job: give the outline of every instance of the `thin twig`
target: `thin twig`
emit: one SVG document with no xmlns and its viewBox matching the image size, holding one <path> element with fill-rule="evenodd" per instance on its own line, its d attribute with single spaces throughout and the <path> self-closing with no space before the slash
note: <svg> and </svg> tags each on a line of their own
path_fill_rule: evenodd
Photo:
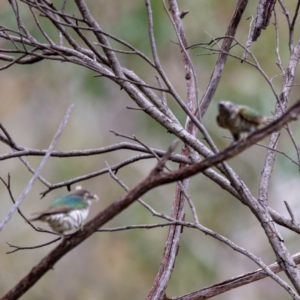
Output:
<svg viewBox="0 0 300 300">
<path fill-rule="evenodd" d="M 5 226 L 11 218 L 30 190 L 34 182 L 38 177 L 46 163 L 53 149 L 62 133 L 63 130 L 71 113 L 72 109 L 74 105 L 71 105 L 68 109 L 51 143 L 45 156 L 36 171 L 34 175 L 30 180 L 27 185 L 24 189 L 20 196 L 16 201 L 16 202 L 6 215 L 0 225 L 0 232 L 2 231 Z"/>
<path fill-rule="evenodd" d="M 145 224 L 133 225 L 129 225 L 111 228 L 101 228 L 96 231 L 99 232 L 115 232 L 128 230 L 135 229 L 152 229 L 160 227 L 167 227 L 173 225 L 183 226 L 181 225 L 183 224 L 179 224 L 178 221 L 172 221 L 174 222 L 169 222 L 153 224 Z"/>
<path fill-rule="evenodd" d="M 30 250 L 44 247 L 54 243 L 62 239 L 59 237 L 49 242 L 38 245 L 26 247 L 22 246 L 22 247 L 10 244 L 9 242 L 5 242 L 10 246 L 8 247 L 14 248 L 16 249 L 6 252 L 6 254 L 11 254 L 18 251 L 23 250 Z"/>
<path fill-rule="evenodd" d="M 197 225 L 199 222 L 195 207 L 192 200 L 188 194 L 187 190 L 184 186 L 182 182 L 178 181 L 178 183 L 177 183 L 180 189 L 187 201 L 190 207 L 194 218 L 194 221 Z M 148 146 L 135 136 L 133 136 L 133 139 L 138 142 L 142 145 L 155 156 L 158 162 L 160 159 L 156 153 L 151 150 Z M 171 171 L 171 169 L 166 166 L 165 167 L 170 173 Z"/>
<path fill-rule="evenodd" d="M 295 148 L 297 155 L 298 159 L 299 171 L 300 169 L 300 145 L 298 145 L 291 129 L 290 125 L 288 123 L 286 127 L 286 128 L 289 135 Z"/>
<path fill-rule="evenodd" d="M 297 221 L 293 212 L 287 201 L 284 201 L 286 207 L 291 217 L 292 222 L 296 224 L 299 224 Z"/>
<path fill-rule="evenodd" d="M 19 214 L 25 221 L 28 225 L 32 227 L 35 231 L 40 232 L 46 233 L 55 234 L 54 232 L 42 229 L 38 227 L 35 227 L 26 217 L 18 207 L 17 210 Z M 11 189 L 11 179 L 10 174 L 8 174 L 8 178 L 7 183 L 5 181 L 1 176 L 0 179 L 5 186 L 8 191 L 10 197 L 13 203 L 15 204 L 15 202 Z"/>
</svg>

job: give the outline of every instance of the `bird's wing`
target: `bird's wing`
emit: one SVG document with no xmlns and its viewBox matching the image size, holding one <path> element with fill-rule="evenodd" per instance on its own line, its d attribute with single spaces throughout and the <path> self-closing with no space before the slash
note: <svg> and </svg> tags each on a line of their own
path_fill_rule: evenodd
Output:
<svg viewBox="0 0 300 300">
<path fill-rule="evenodd" d="M 40 218 L 42 216 L 54 214 L 61 213 L 67 213 L 73 209 L 67 206 L 59 206 L 61 207 L 54 208 L 50 208 L 43 211 L 35 212 L 31 214 L 33 215 L 37 215 L 38 217 L 34 219 L 36 219 Z"/>
<path fill-rule="evenodd" d="M 260 124 L 262 122 L 263 116 L 258 113 L 258 112 L 251 108 L 245 106 L 241 106 L 239 109 L 239 112 L 242 117 L 247 120 L 254 123 Z"/>
<path fill-rule="evenodd" d="M 84 201 L 82 197 L 78 195 L 74 194 L 71 194 L 64 196 L 55 200 L 53 204 L 47 209 L 43 211 L 36 212 L 32 214 L 38 216 L 33 219 L 29 220 L 32 221 L 37 220 L 44 216 L 53 214 L 66 213 L 67 213 L 75 209 L 82 209 L 87 207 L 90 205 L 85 201 Z"/>
<path fill-rule="evenodd" d="M 67 208 L 68 206 L 69 210 L 85 208 L 89 206 L 89 205 L 81 196 L 74 194 L 71 194 L 64 196 L 55 200 L 53 204 L 51 205 L 50 209 L 54 209 L 66 206 Z"/>
</svg>

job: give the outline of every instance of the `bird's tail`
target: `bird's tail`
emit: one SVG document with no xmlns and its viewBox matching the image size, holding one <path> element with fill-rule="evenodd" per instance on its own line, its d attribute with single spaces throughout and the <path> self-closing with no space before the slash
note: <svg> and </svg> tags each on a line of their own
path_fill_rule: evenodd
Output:
<svg viewBox="0 0 300 300">
<path fill-rule="evenodd" d="M 40 219 L 36 218 L 32 218 L 27 220 L 30 222 L 38 221 Z"/>
</svg>

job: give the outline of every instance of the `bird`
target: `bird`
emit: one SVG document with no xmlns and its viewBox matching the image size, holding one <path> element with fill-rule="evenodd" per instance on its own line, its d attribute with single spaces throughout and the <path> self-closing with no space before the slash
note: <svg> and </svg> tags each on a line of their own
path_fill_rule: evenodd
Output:
<svg viewBox="0 0 300 300">
<path fill-rule="evenodd" d="M 88 216 L 89 210 L 92 200 L 98 200 L 98 196 L 96 194 L 92 194 L 88 191 L 84 189 L 80 186 L 76 186 L 75 190 L 55 200 L 51 206 L 46 210 L 33 213 L 33 215 L 38 215 L 34 218 L 28 221 L 39 221 L 46 222 L 55 232 L 59 234 L 63 240 L 65 236 L 64 234 L 66 231 L 82 229 L 83 223 Z"/>
<path fill-rule="evenodd" d="M 262 116 L 260 113 L 249 107 L 236 104 L 230 101 L 224 100 L 218 102 L 218 107 L 219 113 L 216 119 L 219 126 L 223 128 L 228 129 L 231 133 L 234 139 L 234 143 L 240 140 L 242 133 L 246 133 L 250 134 L 256 130 L 260 125 L 268 123 L 273 120 L 273 117 Z"/>
</svg>

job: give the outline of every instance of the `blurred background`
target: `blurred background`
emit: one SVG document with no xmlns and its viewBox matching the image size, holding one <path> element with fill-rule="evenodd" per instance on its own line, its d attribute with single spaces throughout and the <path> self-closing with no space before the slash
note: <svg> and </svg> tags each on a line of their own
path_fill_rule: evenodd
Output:
<svg viewBox="0 0 300 300">
<path fill-rule="evenodd" d="M 15 65 L 0 72 L 0 85 L 1 97 L 0 120 L 18 145 L 36 149 L 47 149 L 67 108 L 72 104 L 76 104 L 67 125 L 55 149 L 63 151 L 104 147 L 125 140 L 110 133 L 110 129 L 129 135 L 134 135 L 151 147 L 166 149 L 175 138 L 142 111 L 128 110 L 125 106 L 136 106 L 126 94 L 106 78 L 94 78 L 95 72 L 70 64 L 45 60 L 33 65 Z M 46 299 L 122 299 L 139 300 L 145 298 L 152 285 L 160 264 L 168 231 L 167 227 L 148 230 L 141 229 L 110 233 L 96 233 L 82 244 L 62 258 L 40 281 L 23 296 L 23 300 Z M 185 228 L 183 233 L 173 274 L 166 295 L 178 296 L 259 268 L 254 263 L 223 244 L 193 229 Z M 189 192 L 197 210 L 200 222 L 205 226 L 221 234 L 260 257 L 268 264 L 275 261 L 275 257 L 259 223 L 248 209 L 221 188 L 200 174 L 191 179 Z M 203 121 L 220 150 L 230 143 L 228 131 L 218 128 L 215 121 L 218 100 L 225 99 L 250 106 L 269 116 L 274 108 L 276 100 L 268 84 L 256 69 L 229 57 L 219 87 Z M 0 294 L 7 292 L 56 246 L 56 244 L 33 250 L 20 251 L 6 255 L 10 249 L 6 242 L 20 246 L 34 246 L 50 241 L 54 236 L 33 231 L 19 215 L 15 214 L 0 236 Z M 89 7 L 102 29 L 127 41 L 152 58 L 149 43 L 146 11 L 144 1 L 133 0 L 87 1 Z M 179 2 L 181 11 L 188 9 L 189 13 L 183 20 L 189 44 L 210 41 L 210 37 L 223 36 L 234 12 L 237 1 L 221 1 L 188 0 Z M 162 65 L 181 97 L 186 99 L 186 89 L 182 62 L 176 36 L 161 1 L 152 1 L 155 36 Z M 64 181 L 105 168 L 106 160 L 111 166 L 137 154 L 124 150 L 101 155 L 73 158 L 50 158 L 41 175 L 52 184 Z M 288 217 L 283 201 L 288 201 L 298 218 L 300 212 L 298 203 L 299 185 L 299 167 L 282 155 L 278 153 L 269 193 L 269 205 Z M 266 148 L 254 146 L 228 162 L 257 197 Z M 286 292 L 269 278 L 223 294 L 214 298 L 219 300 L 252 299 L 290 299 Z M 124 191 L 106 174 L 81 183 L 83 187 L 99 195 L 100 200 L 92 206 L 89 219 L 123 195 Z M 276 64 L 274 25 L 270 24 L 251 48 L 269 78 L 281 74 Z M 10 172 L 13 195 L 17 199 L 32 176 L 18 158 L 1 161 L 0 175 L 5 181 Z M 47 208 L 54 199 L 66 193 L 66 188 L 54 190 L 40 201 L 40 194 L 47 188 L 37 180 L 20 208 L 28 218 L 32 212 Z M 136 202 L 104 227 L 161 222 Z M 217 55 L 198 55 L 207 51 L 195 48 L 191 53 L 199 83 L 199 94 L 201 98 L 209 81 Z M 118 176 L 131 188 L 148 175 L 156 163 L 155 159 L 137 162 L 118 171 Z M 159 212 L 170 214 L 175 185 L 171 184 L 151 191 L 142 198 Z M 124 66 L 134 71 L 149 84 L 156 85 L 155 72 L 140 59 L 134 56 L 119 55 Z M 281 9 L 277 4 L 276 9 L 279 24 L 280 50 L 283 67 L 287 66 L 289 56 L 287 23 Z M 246 19 L 256 15 L 257 1 L 251 1 L 242 18 L 236 37 L 242 44 L 246 43 L 250 21 Z M 16 28 L 16 23 L 10 6 L 7 2 L 1 4 L 0 25 Z M 290 253 L 298 253 L 300 244 L 299 236 L 279 227 Z M 287 133 L 283 129 L 278 148 L 297 161 L 296 152 Z M 12 206 L 6 187 L 0 183 L 0 215 L 1 221 Z M 41 36 L 27 7 L 20 3 L 20 10 L 27 27 L 37 38 Z M 172 98 L 168 98 L 168 104 L 184 126 L 186 116 Z M 37 169 L 42 157 L 26 157 L 31 166 Z M 290 106 L 297 99 L 300 87 L 294 86 L 290 96 Z M 43 25 L 51 36 L 57 36 L 57 31 L 44 19 Z M 290 0 L 286 4 L 292 16 L 298 1 Z M 291 124 L 296 140 L 300 139 L 299 123 Z M 78 15 L 72 2 L 68 1 L 66 11 Z M 281 77 L 277 76 L 272 80 L 278 92 L 281 86 Z M 0 155 L 12 151 L 0 143 Z M 0 48 L 10 47 L 8 42 L 0 39 Z M 236 46 L 232 53 L 242 55 L 243 51 Z M 192 220 L 190 210 L 186 208 L 186 220 Z M 60 6 L 61 1 L 53 1 L 54 5 Z M 296 25 L 296 40 L 300 36 Z M 300 83 L 298 73 L 294 83 Z M 268 138 L 261 142 L 267 146 Z M 40 223 L 41 227 L 48 229 L 47 225 Z M 176 164 L 169 164 L 175 170 Z M 120 46 L 112 42 L 113 47 Z"/>
</svg>

